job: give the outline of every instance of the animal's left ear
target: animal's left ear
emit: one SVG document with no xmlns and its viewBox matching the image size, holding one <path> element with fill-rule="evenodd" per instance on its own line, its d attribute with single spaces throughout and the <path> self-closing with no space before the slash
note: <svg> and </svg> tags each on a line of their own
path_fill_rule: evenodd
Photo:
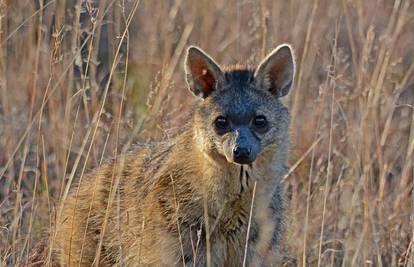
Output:
<svg viewBox="0 0 414 267">
<path fill-rule="evenodd" d="M 293 53 L 291 46 L 287 44 L 284 44 L 279 46 L 270 53 L 259 65 L 255 72 L 255 78 L 259 86 L 268 90 L 274 95 L 278 97 L 284 96 L 288 94 L 293 84 L 294 77 L 295 71 L 295 61 Z"/>
</svg>

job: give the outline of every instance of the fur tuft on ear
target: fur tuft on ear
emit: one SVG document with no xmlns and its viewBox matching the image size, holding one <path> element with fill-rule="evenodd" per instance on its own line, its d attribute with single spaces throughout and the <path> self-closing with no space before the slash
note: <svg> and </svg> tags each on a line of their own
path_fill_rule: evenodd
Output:
<svg viewBox="0 0 414 267">
<path fill-rule="evenodd" d="M 282 97 L 288 94 L 293 84 L 294 77 L 295 73 L 295 60 L 293 51 L 290 45 L 286 44 L 282 44 L 272 51 L 259 65 L 255 72 L 255 77 L 260 87 L 264 88 L 269 91 L 274 95 L 278 97 Z"/>
<path fill-rule="evenodd" d="M 190 46 L 187 51 L 187 55 L 185 60 L 185 64 L 186 80 L 190 91 L 195 95 L 200 97 L 205 98 L 211 94 L 216 88 L 218 83 L 220 83 L 223 79 L 223 73 L 218 64 L 209 56 L 205 52 L 199 48 L 194 46 Z"/>
</svg>

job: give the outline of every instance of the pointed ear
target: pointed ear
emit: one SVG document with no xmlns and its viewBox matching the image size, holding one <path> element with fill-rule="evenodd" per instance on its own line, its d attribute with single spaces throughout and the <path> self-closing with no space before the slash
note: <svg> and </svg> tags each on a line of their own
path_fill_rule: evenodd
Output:
<svg viewBox="0 0 414 267">
<path fill-rule="evenodd" d="M 292 49 L 290 45 L 286 44 L 282 44 L 272 51 L 259 65 L 255 73 L 255 77 L 257 82 L 260 87 L 268 90 L 274 95 L 278 97 L 284 96 L 288 94 L 293 84 L 294 77 L 295 71 L 295 61 Z"/>
<path fill-rule="evenodd" d="M 203 51 L 199 48 L 194 46 L 190 46 L 187 51 L 187 55 L 185 61 L 185 66 L 186 78 L 188 86 L 191 92 L 195 95 L 204 98 L 208 96 L 216 89 L 217 85 L 223 81 L 223 73 L 218 64 L 209 56 Z"/>
</svg>

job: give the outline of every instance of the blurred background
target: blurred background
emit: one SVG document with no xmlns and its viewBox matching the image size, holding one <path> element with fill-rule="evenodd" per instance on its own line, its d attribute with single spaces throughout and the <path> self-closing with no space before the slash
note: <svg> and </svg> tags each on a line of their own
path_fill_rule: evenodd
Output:
<svg viewBox="0 0 414 267">
<path fill-rule="evenodd" d="M 72 182 L 133 143 L 170 138 L 178 133 L 188 118 L 194 100 L 186 87 L 182 63 L 187 45 L 198 45 L 222 64 L 247 63 L 255 65 L 273 48 L 284 42 L 291 43 L 296 52 L 297 72 L 294 90 L 284 101 L 290 108 L 292 116 L 292 141 L 289 173 L 284 179 L 287 203 L 286 234 L 282 246 L 283 254 L 291 264 L 299 266 L 413 266 L 414 209 L 412 192 L 414 176 L 414 4 L 407 0 L 290 0 L 197 0 L 138 1 L 134 0 L 0 0 L 0 266 L 27 264 L 33 248 L 51 236 L 59 200 Z"/>
</svg>

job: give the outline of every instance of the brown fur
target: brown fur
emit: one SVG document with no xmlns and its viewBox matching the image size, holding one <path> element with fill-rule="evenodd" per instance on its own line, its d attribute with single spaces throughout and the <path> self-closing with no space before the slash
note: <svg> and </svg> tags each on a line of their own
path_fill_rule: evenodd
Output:
<svg viewBox="0 0 414 267">
<path fill-rule="evenodd" d="M 165 142 L 137 146 L 128 153 L 97 169 L 79 182 L 68 197 L 63 207 L 63 212 L 56 225 L 56 241 L 53 247 L 63 266 L 90 266 L 94 264 L 101 266 L 123 265 L 130 266 L 206 266 L 209 257 L 211 266 L 242 266 L 254 186 L 256 184 L 247 255 L 247 266 L 271 266 L 275 261 L 282 228 L 283 197 L 280 177 L 284 174 L 289 140 L 288 133 L 289 116 L 286 109 L 274 98 L 261 108 L 263 112 L 271 112 L 269 120 L 274 120 L 277 129 L 269 131 L 268 136 L 262 137 L 263 149 L 251 165 L 234 164 L 217 148 L 218 138 L 209 129 L 211 123 L 205 119 L 220 111 L 219 104 L 227 98 L 218 94 L 214 97 L 208 97 L 196 105 L 193 118 L 177 138 Z M 255 92 L 252 87 L 251 99 L 262 100 L 263 95 Z M 211 83 L 214 73 L 209 73 L 207 82 Z M 251 81 L 250 86 L 258 86 L 258 81 Z M 267 91 L 267 97 L 273 97 Z"/>
</svg>

